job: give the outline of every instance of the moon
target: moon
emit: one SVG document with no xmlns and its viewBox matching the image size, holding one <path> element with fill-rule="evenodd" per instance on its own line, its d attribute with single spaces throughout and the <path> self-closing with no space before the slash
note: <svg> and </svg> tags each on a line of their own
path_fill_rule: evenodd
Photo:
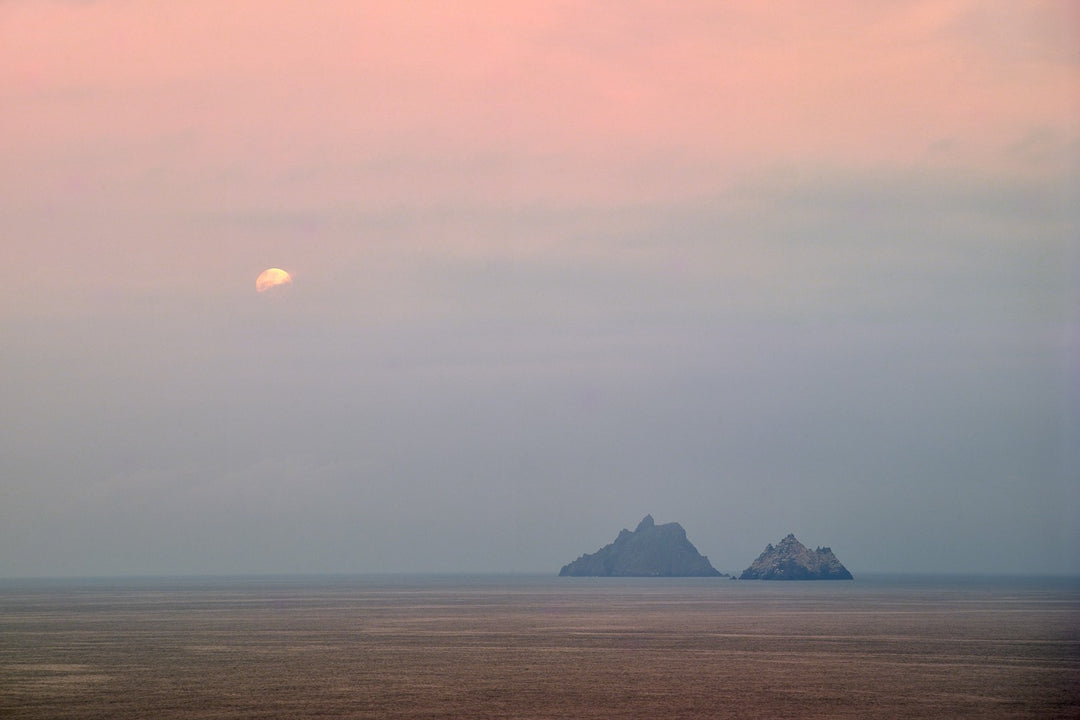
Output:
<svg viewBox="0 0 1080 720">
<path fill-rule="evenodd" d="M 256 280 L 255 284 L 257 292 L 263 293 L 275 287 L 292 284 L 292 277 L 288 272 L 279 268 L 269 268 L 260 273 Z"/>
</svg>

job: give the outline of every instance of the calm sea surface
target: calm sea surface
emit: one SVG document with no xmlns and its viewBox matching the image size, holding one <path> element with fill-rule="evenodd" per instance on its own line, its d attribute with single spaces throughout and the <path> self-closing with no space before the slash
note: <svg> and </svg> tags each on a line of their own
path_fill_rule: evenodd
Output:
<svg viewBox="0 0 1080 720">
<path fill-rule="evenodd" d="M 1021 579 L 860 578 L 852 582 L 777 583 L 718 579 L 592 579 L 588 577 L 375 577 L 217 578 L 0 581 L 0 717 L 5 718 L 870 718 L 1080 718 L 1080 584 L 1077 580 Z"/>
</svg>

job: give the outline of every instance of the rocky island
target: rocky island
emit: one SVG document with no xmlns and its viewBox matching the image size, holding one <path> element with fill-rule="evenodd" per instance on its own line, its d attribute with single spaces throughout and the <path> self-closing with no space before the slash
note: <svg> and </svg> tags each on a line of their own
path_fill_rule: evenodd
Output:
<svg viewBox="0 0 1080 720">
<path fill-rule="evenodd" d="M 648 577 L 728 577 L 711 566 L 707 557 L 703 556 L 687 538 L 685 530 L 676 522 L 656 525 L 651 515 L 646 515 L 633 532 L 623 529 L 613 543 L 605 546 L 593 554 L 585 554 L 562 568 L 559 576 Z"/>
<path fill-rule="evenodd" d="M 783 580 L 853 580 L 852 574 L 840 563 L 829 547 L 819 547 L 812 551 L 797 540 L 793 534 L 789 534 L 775 546 L 768 544 L 764 552 L 740 575 L 740 579 Z"/>
</svg>

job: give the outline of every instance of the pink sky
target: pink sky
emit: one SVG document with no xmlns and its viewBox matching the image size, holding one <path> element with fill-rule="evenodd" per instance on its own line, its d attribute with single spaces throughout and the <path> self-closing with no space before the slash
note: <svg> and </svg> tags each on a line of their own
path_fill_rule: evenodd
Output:
<svg viewBox="0 0 1080 720">
<path fill-rule="evenodd" d="M 1061 148 L 1077 141 L 1077 6 L 1068 2 L 1015 3 L 939 2 L 917 3 L 825 3 L 806 13 L 803 6 L 754 3 L 534 3 L 477 3 L 445 7 L 435 3 L 192 2 L 171 4 L 14 2 L 0 10 L 0 85 L 6 110 L 0 118 L 0 156 L 9 170 L 0 179 L 7 202 L 30 207 L 60 196 L 90 202 L 168 184 L 171 198 L 146 201 L 208 208 L 283 203 L 301 206 L 536 202 L 621 204 L 692 197 L 720 190 L 746 173 L 797 168 L 940 168 L 991 173 L 1058 172 L 1045 157 L 1014 151 L 1035 141 Z"/>
<path fill-rule="evenodd" d="M 829 179 L 860 183 L 859 177 L 925 176 L 927 183 L 951 183 L 957 178 L 1059 181 L 1073 171 L 1078 139 L 1078 14 L 1071 2 L 1009 3 L 986 2 L 824 3 L 807 12 L 802 4 L 744 3 L 422 3 L 274 2 L 7 2 L 0 9 L 0 208 L 9 219 L 10 259 L 36 287 L 64 283 L 77 266 L 115 283 L 143 285 L 163 262 L 189 277 L 199 268 L 216 284 L 263 248 L 246 272 L 282 262 L 340 267 L 344 246 L 323 241 L 324 256 L 281 257 L 259 230 L 225 237 L 185 237 L 176 227 L 177 216 L 357 213 L 435 215 L 550 209 L 588 213 L 701 203 L 739 188 Z M 506 253 L 506 236 L 439 220 L 438 239 L 415 234 L 406 242 L 457 254 Z M 549 252 L 547 239 L 523 228 L 513 252 Z M 49 240 L 65 218 L 81 224 L 83 241 Z M 232 260 L 215 273 L 198 244 L 203 243 Z"/>
</svg>

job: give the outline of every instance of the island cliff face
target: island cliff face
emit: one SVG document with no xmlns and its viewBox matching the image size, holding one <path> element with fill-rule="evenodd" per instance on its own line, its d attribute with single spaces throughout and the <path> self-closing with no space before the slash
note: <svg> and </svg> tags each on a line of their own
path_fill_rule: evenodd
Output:
<svg viewBox="0 0 1080 720">
<path fill-rule="evenodd" d="M 820 547 L 812 552 L 798 541 L 793 534 L 789 534 L 776 546 L 769 544 L 761 555 L 740 575 L 740 579 L 783 580 L 853 580 L 851 573 L 840 563 L 829 547 Z"/>
<path fill-rule="evenodd" d="M 647 515 L 633 532 L 623 529 L 614 542 L 591 554 L 586 554 L 563 567 L 559 576 L 662 577 L 714 577 L 727 576 L 713 568 L 707 557 L 701 555 L 687 537 L 684 529 L 676 522 L 656 526 L 651 515 Z"/>
</svg>

